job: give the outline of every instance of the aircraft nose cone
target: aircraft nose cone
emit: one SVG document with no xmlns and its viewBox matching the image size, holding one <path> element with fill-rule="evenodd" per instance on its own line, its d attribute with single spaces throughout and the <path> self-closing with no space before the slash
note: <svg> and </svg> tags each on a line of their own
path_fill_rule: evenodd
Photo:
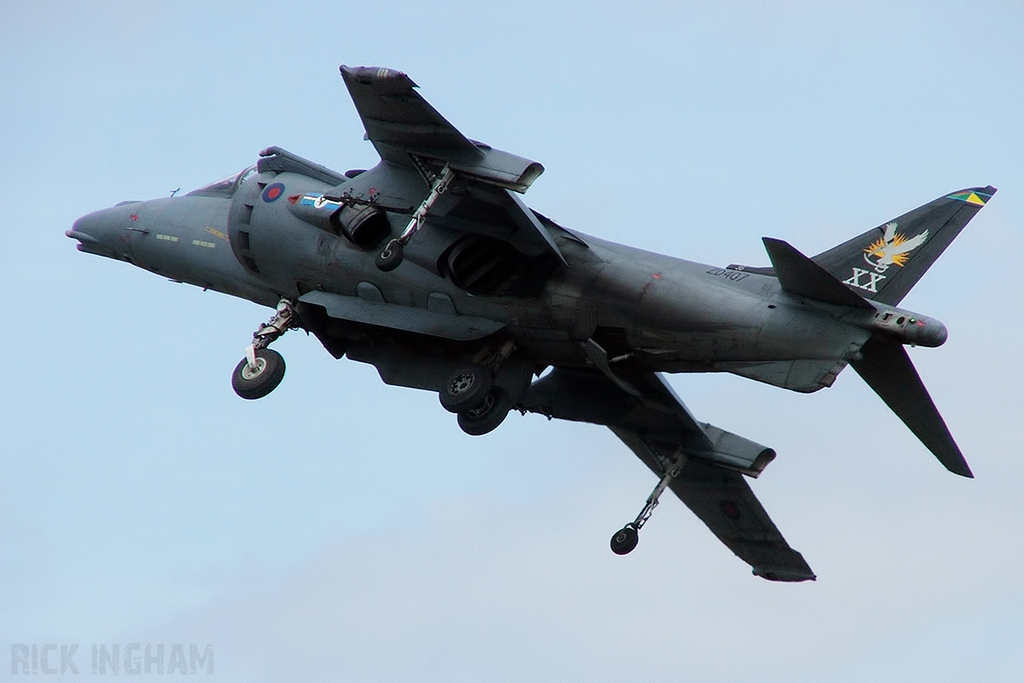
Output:
<svg viewBox="0 0 1024 683">
<path fill-rule="evenodd" d="M 74 222 L 71 229 L 65 232 L 66 237 L 78 240 L 77 250 L 105 256 L 121 260 L 125 258 L 118 238 L 123 238 L 132 216 L 140 202 L 124 202 L 113 207 L 93 212 L 78 219 Z"/>
</svg>

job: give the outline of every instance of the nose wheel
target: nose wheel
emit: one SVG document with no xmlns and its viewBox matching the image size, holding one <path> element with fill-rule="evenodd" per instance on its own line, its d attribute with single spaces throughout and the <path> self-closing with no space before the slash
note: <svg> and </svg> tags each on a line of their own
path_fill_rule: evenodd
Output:
<svg viewBox="0 0 1024 683">
<path fill-rule="evenodd" d="M 639 538 L 639 531 L 652 515 L 654 509 L 658 504 L 661 495 L 671 482 L 681 471 L 685 463 L 685 456 L 680 455 L 677 462 L 668 468 L 659 482 L 648 498 L 643 508 L 633 522 L 627 524 L 613 535 L 610 542 L 611 550 L 618 555 L 625 555 L 631 552 L 637 546 Z"/>
<path fill-rule="evenodd" d="M 264 397 L 276 388 L 283 379 L 285 372 L 285 363 L 283 357 L 277 352 L 268 348 L 263 348 L 255 351 L 255 362 L 251 365 L 248 359 L 243 359 L 236 367 L 232 376 L 232 387 L 239 397 L 251 400 Z"/>
<path fill-rule="evenodd" d="M 253 342 L 246 349 L 245 356 L 236 367 L 232 375 L 232 387 L 237 395 L 244 399 L 252 400 L 264 397 L 276 388 L 282 380 L 286 369 L 284 359 L 278 352 L 266 347 L 294 326 L 296 318 L 291 300 L 281 299 L 273 316 L 267 323 L 261 324 L 253 336 Z"/>
</svg>

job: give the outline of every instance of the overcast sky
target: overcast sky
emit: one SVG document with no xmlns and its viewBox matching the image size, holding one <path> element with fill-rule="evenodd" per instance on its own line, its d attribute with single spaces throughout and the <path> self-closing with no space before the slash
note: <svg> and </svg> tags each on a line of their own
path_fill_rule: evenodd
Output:
<svg viewBox="0 0 1024 683">
<path fill-rule="evenodd" d="M 1024 7 L 1015 2 L 851 3 L 766 3 L 62 2 L 5 0 L 0 5 L 0 128 L 4 131 L 0 267 L 5 327 L 0 436 L 0 679 L 10 677 L 12 645 L 78 645 L 76 681 L 89 677 L 92 645 L 213 645 L 216 681 L 700 680 L 705 681 L 1019 681 L 1024 673 L 1024 529 L 1020 254 L 1024 252 Z M 190 190 L 253 163 L 259 150 L 276 144 L 340 171 L 377 163 L 337 71 L 339 64 L 387 66 L 408 72 L 427 100 L 468 136 L 544 163 L 546 171 L 524 198 L 533 208 L 578 231 L 705 263 L 767 265 L 760 238 L 773 235 L 814 254 L 952 190 L 993 183 L 1000 191 L 904 302 L 905 306 L 945 321 L 951 337 L 942 349 L 911 349 L 912 357 L 978 478 L 969 481 L 948 473 L 850 370 L 830 389 L 807 397 L 728 375 L 674 375 L 671 383 L 697 417 L 777 449 L 778 458 L 752 487 L 785 536 L 819 575 L 817 583 L 775 584 L 755 577 L 677 500 L 667 495 L 628 558 L 609 552 L 609 535 L 637 513 L 656 480 L 607 429 L 513 415 L 490 436 L 468 438 L 429 393 L 384 386 L 371 366 L 332 359 L 312 337 L 292 332 L 274 345 L 289 362 L 284 384 L 264 400 L 243 402 L 230 390 L 229 375 L 267 309 L 77 251 L 63 233 L 77 217 L 113 203 Z"/>
</svg>

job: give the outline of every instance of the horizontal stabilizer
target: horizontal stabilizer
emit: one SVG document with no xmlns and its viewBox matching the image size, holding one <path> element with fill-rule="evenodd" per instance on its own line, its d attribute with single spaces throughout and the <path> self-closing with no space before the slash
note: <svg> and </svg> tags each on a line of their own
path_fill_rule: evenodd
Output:
<svg viewBox="0 0 1024 683">
<path fill-rule="evenodd" d="M 763 242 L 773 265 L 775 274 L 784 290 L 792 294 L 825 303 L 869 309 L 873 310 L 873 306 L 848 288 L 831 274 L 785 241 L 764 237 Z"/>
<path fill-rule="evenodd" d="M 855 370 L 950 472 L 973 479 L 972 472 L 939 413 L 902 345 L 874 337 L 861 348 L 862 359 L 850 361 Z"/>
</svg>

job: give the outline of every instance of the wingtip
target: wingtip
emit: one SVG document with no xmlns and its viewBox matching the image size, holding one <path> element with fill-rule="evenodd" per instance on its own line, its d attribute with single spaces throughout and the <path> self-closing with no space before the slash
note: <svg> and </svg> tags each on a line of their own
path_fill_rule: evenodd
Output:
<svg viewBox="0 0 1024 683">
<path fill-rule="evenodd" d="M 365 85 L 369 85 L 376 82 L 397 81 L 401 82 L 408 81 L 410 84 L 415 85 L 404 72 L 397 70 L 384 67 L 370 67 L 366 66 L 352 67 L 342 64 L 339 68 L 340 72 L 345 80 L 353 80 Z"/>
</svg>

